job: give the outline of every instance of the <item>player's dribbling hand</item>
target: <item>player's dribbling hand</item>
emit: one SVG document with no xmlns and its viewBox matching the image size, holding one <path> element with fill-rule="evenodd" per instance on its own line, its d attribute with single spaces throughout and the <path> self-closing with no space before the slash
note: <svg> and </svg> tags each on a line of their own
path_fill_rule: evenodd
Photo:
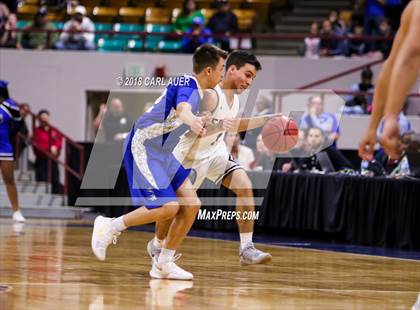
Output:
<svg viewBox="0 0 420 310">
<path fill-rule="evenodd" d="M 206 132 L 206 129 L 204 128 L 205 120 L 205 116 L 201 117 L 195 117 L 193 121 L 190 126 L 191 130 L 196 134 L 200 136 L 205 136 Z"/>
<path fill-rule="evenodd" d="M 229 131 L 234 129 L 235 127 L 235 123 L 236 123 L 234 118 L 225 118 L 224 120 L 223 118 L 222 126 L 223 130 Z"/>
<path fill-rule="evenodd" d="M 376 142 L 376 131 L 374 130 L 368 130 L 363 136 L 359 143 L 358 154 L 363 160 L 371 161 L 373 158 L 374 149 Z"/>
<path fill-rule="evenodd" d="M 401 155 L 401 145 L 399 125 L 397 119 L 393 117 L 394 118 L 388 118 L 384 119 L 384 125 L 383 132 L 381 137 L 380 142 L 389 158 L 393 160 L 398 160 Z"/>
</svg>

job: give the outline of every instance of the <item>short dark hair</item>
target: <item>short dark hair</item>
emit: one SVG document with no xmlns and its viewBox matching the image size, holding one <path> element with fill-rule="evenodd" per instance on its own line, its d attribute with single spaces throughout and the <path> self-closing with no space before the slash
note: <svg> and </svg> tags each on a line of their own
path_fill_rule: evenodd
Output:
<svg viewBox="0 0 420 310">
<path fill-rule="evenodd" d="M 46 113 L 44 114 L 50 115 L 50 112 L 48 110 L 44 109 L 43 109 L 39 111 L 37 115 L 39 118 L 42 114 Z"/>
<path fill-rule="evenodd" d="M 226 63 L 226 70 L 228 70 L 231 65 L 234 65 L 238 70 L 246 64 L 249 64 L 254 66 L 255 67 L 257 71 L 262 69 L 260 62 L 258 60 L 255 55 L 246 51 L 240 50 L 235 50 L 230 53 L 227 58 Z"/>
<path fill-rule="evenodd" d="M 209 66 L 215 69 L 221 58 L 226 59 L 227 55 L 227 52 L 213 45 L 209 44 L 203 44 L 197 48 L 193 56 L 193 69 L 194 73 L 199 73 Z"/>
<path fill-rule="evenodd" d="M 373 73 L 371 69 L 369 68 L 371 67 L 366 67 L 366 68 L 362 70 L 361 74 L 361 78 L 364 79 L 372 79 L 373 77 Z"/>
</svg>

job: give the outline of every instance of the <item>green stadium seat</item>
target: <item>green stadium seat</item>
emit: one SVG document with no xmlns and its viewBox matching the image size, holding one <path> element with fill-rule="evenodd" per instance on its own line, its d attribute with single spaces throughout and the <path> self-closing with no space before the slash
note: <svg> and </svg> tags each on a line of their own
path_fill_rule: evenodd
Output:
<svg viewBox="0 0 420 310">
<path fill-rule="evenodd" d="M 163 52 L 180 52 L 182 48 L 181 42 L 179 41 L 169 41 L 163 40 L 158 43 L 158 49 Z"/>
<path fill-rule="evenodd" d="M 169 33 L 173 32 L 173 27 L 172 25 L 160 24 L 146 24 L 146 32 L 152 33 Z M 146 38 L 146 42 L 155 49 L 160 41 L 164 40 L 165 36 L 163 35 L 148 35 Z"/>
<path fill-rule="evenodd" d="M 135 52 L 138 51 L 143 51 L 143 41 L 141 40 L 130 40 L 128 43 L 128 50 L 131 51 Z M 158 42 L 148 41 L 146 40 L 145 46 L 145 50 L 147 51 L 156 50 L 158 47 Z"/>
<path fill-rule="evenodd" d="M 113 24 L 111 23 L 95 23 L 95 31 L 112 31 L 113 29 Z M 95 40 L 97 41 L 102 38 L 105 39 L 109 39 L 111 35 L 102 33 L 103 34 L 95 34 Z"/>
<path fill-rule="evenodd" d="M 143 32 L 145 28 L 144 29 L 144 25 L 125 23 L 118 23 L 114 25 L 114 31 L 119 32 Z M 114 37 L 116 39 L 125 40 L 129 40 L 140 39 L 141 37 L 140 35 L 130 34 L 115 34 Z"/>
<path fill-rule="evenodd" d="M 18 28 L 16 29 L 21 29 L 25 28 L 31 24 L 32 22 L 33 21 L 22 20 L 18 20 L 17 23 L 16 27 Z"/>
<path fill-rule="evenodd" d="M 62 30 L 64 26 L 64 22 L 56 21 L 52 21 L 51 23 L 53 24 L 56 29 L 58 29 Z"/>
<path fill-rule="evenodd" d="M 118 40 L 112 39 L 100 38 L 97 43 L 98 51 L 112 52 L 115 51 L 125 51 L 127 48 L 127 41 L 125 40 Z"/>
</svg>

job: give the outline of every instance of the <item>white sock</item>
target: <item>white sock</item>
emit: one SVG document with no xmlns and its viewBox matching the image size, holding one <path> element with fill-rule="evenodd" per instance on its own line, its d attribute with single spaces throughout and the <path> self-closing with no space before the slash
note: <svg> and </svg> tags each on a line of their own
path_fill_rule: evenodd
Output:
<svg viewBox="0 0 420 310">
<path fill-rule="evenodd" d="M 163 245 L 163 241 L 165 240 L 161 240 L 156 237 L 158 236 L 155 236 L 153 240 L 153 245 L 158 248 L 161 249 Z"/>
<path fill-rule="evenodd" d="M 158 259 L 158 264 L 160 265 L 169 262 L 174 256 L 176 251 L 175 250 L 165 249 L 167 248 L 162 248 L 161 252 Z"/>
<path fill-rule="evenodd" d="M 250 233 L 240 233 L 240 238 L 241 248 L 244 248 L 246 244 L 254 242 L 252 240 L 253 236 L 253 232 L 248 232 Z"/>
<path fill-rule="evenodd" d="M 126 229 L 127 228 L 124 222 L 123 217 L 124 216 L 121 216 L 112 220 L 111 221 L 112 229 L 113 227 L 114 231 L 120 232 Z"/>
</svg>

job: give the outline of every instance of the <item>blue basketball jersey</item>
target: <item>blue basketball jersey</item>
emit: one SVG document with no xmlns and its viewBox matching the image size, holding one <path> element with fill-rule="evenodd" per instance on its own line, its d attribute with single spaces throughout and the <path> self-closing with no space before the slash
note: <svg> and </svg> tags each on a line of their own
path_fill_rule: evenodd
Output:
<svg viewBox="0 0 420 310">
<path fill-rule="evenodd" d="M 11 128 L 12 122 L 19 121 L 21 120 L 19 109 L 16 103 L 11 99 L 7 99 L 0 103 L 0 159 L 13 159 L 13 148 L 10 141 Z"/>
</svg>

